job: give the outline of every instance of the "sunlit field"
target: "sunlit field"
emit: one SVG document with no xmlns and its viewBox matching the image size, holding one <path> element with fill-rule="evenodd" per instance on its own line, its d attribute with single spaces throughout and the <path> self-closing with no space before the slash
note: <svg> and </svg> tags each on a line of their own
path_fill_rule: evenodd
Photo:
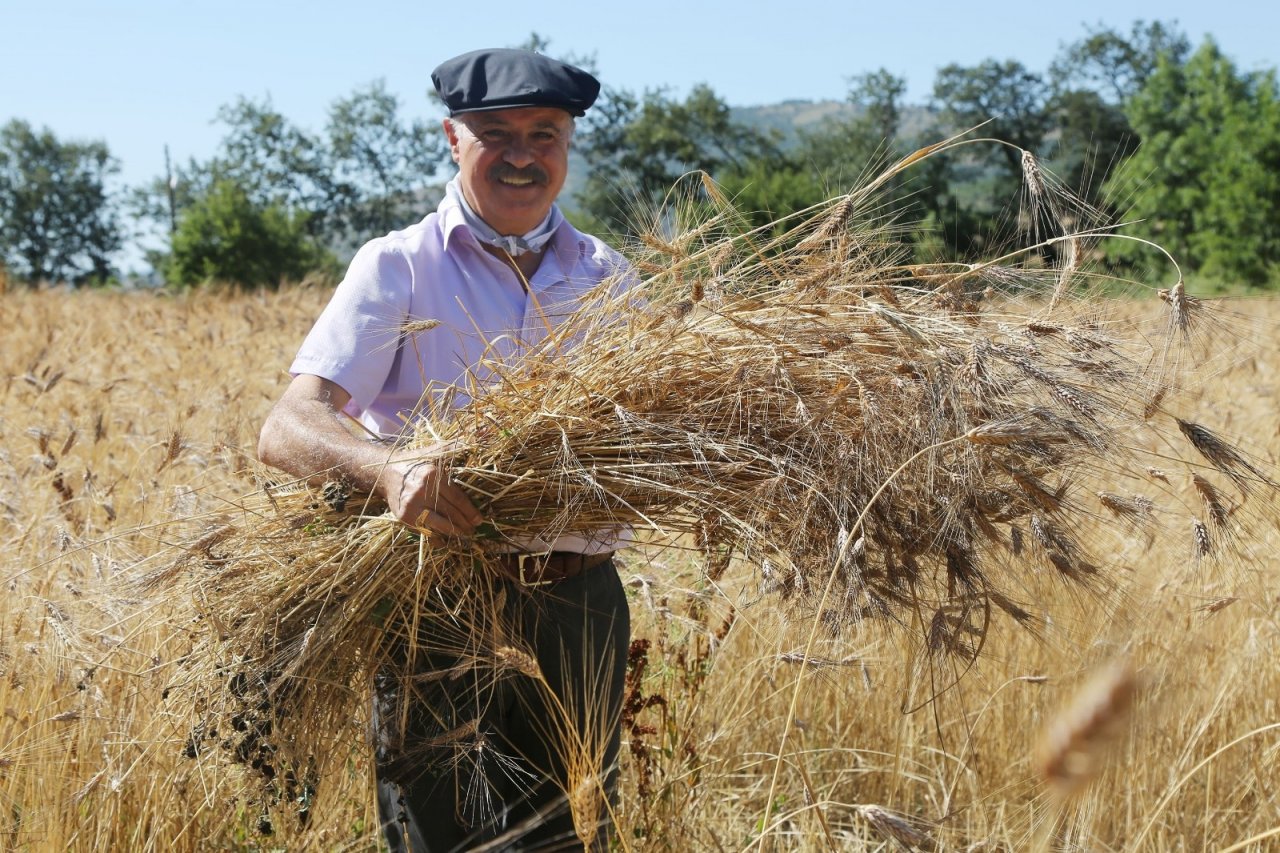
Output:
<svg viewBox="0 0 1280 853">
<path fill-rule="evenodd" d="M 623 555 L 620 568 L 631 597 L 635 637 L 614 848 L 632 850 L 1006 850 L 1175 851 L 1280 850 L 1280 522 L 1265 495 L 1232 493 L 1225 513 L 1253 518 L 1231 558 L 1198 554 L 1188 538 L 1139 530 L 1109 546 L 1118 588 L 1091 595 L 1047 577 L 1027 581 L 1034 629 L 995 619 L 976 661 L 933 653 L 909 638 L 921 632 L 870 623 L 835 639 L 820 631 L 806 658 L 812 621 L 763 588 L 757 569 L 737 562 L 713 583 L 689 550 L 642 545 Z M 175 704 L 195 630 L 150 599 L 137 580 L 187 555 L 196 571 L 221 516 L 263 482 L 253 458 L 259 424 L 286 384 L 291 355 L 329 295 L 325 288 L 300 286 L 269 293 L 164 295 L 10 290 L 0 298 L 0 579 L 0 848 L 18 850 L 378 849 L 365 718 L 349 720 L 350 760 L 308 786 L 282 775 L 266 785 L 239 732 L 199 733 L 205 747 L 192 749 L 194 720 Z M 1230 355 L 1207 365 L 1200 397 L 1180 400 L 1180 408 L 1247 448 L 1262 468 L 1274 472 L 1280 445 L 1280 302 L 1242 299 L 1226 303 Z M 1171 477 L 1168 490 L 1188 507 L 1198 503 L 1192 482 Z M 1145 306 L 1116 302 L 1116 312 Z"/>
</svg>

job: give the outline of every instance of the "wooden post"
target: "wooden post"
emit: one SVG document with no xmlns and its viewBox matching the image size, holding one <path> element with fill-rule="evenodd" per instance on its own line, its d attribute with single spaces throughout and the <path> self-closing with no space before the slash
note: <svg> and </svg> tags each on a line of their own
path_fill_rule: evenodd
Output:
<svg viewBox="0 0 1280 853">
<path fill-rule="evenodd" d="M 171 169 L 169 147 L 166 143 L 164 147 L 167 191 L 170 223 L 170 234 L 172 239 L 176 232 L 176 192 L 177 180 Z"/>
</svg>

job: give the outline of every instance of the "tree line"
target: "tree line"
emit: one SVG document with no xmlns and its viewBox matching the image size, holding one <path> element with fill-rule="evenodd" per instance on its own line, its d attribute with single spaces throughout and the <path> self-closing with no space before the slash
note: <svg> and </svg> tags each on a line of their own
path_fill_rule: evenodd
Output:
<svg viewBox="0 0 1280 853">
<path fill-rule="evenodd" d="M 607 86 L 575 135 L 575 150 L 586 163 L 585 180 L 562 204 L 578 225 L 621 239 L 637 227 L 637 212 L 651 209 L 692 169 L 709 174 L 761 226 L 850 188 L 870 167 L 969 128 L 1009 144 L 967 147 L 963 156 L 927 162 L 924 171 L 887 188 L 884 204 L 899 217 L 919 252 L 964 257 L 984 252 L 1003 237 L 1027 167 L 1022 151 L 1034 152 L 1043 171 L 1078 196 L 1080 208 L 1105 221 L 1124 224 L 1134 239 L 1108 242 L 1095 260 L 1132 276 L 1160 275 L 1166 248 L 1186 272 L 1210 283 L 1266 287 L 1280 282 L 1280 115 L 1274 70 L 1241 71 L 1209 37 L 1195 48 L 1173 24 L 1137 21 L 1126 31 L 1098 26 L 1064 47 L 1043 72 L 993 58 L 973 66 L 949 65 L 939 70 L 924 110 L 903 104 L 907 81 L 881 69 L 850 78 L 849 115 L 800 129 L 790 137 L 741 122 L 710 85 L 697 85 L 681 98 L 660 87 L 639 92 Z M 398 98 L 376 82 L 332 103 L 322 131 L 299 128 L 266 100 L 238 99 L 217 113 L 225 134 L 214 158 L 175 165 L 147 185 L 112 195 L 105 187 L 119 167 L 103 142 L 63 141 L 16 118 L 0 128 L 0 256 L 10 278 L 26 281 L 104 282 L 113 274 L 109 259 L 125 242 L 126 220 L 153 234 L 160 246 L 146 257 L 165 282 L 183 287 L 217 279 L 257 287 L 328 270 L 364 240 L 415 221 L 435 205 L 450 158 L 438 121 L 406 116 Z M 546 51 L 547 42 L 534 34 L 525 46 Z"/>
</svg>

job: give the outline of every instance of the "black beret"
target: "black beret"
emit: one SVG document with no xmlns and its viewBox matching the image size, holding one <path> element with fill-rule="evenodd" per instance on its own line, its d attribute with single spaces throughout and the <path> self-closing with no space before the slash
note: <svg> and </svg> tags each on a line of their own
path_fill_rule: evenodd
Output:
<svg viewBox="0 0 1280 853">
<path fill-rule="evenodd" d="M 431 75 L 434 85 L 452 115 L 463 113 L 521 107 L 558 107 L 580 117 L 595 101 L 600 89 L 600 82 L 585 70 L 530 51 L 515 49 L 489 49 L 470 52 L 450 59 L 439 65 Z"/>
</svg>

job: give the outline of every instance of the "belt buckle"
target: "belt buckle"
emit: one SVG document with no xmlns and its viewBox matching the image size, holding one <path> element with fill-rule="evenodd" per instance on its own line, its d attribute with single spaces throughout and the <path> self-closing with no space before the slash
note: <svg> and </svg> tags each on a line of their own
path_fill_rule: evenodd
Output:
<svg viewBox="0 0 1280 853">
<path fill-rule="evenodd" d="M 528 579 L 525 574 L 525 570 L 526 560 L 536 560 L 540 558 L 549 558 L 552 552 L 548 551 L 540 554 L 529 552 L 521 552 L 517 554 L 518 581 L 520 585 L 529 588 L 534 588 L 551 585 L 555 580 L 543 578 L 535 580 Z"/>
</svg>

